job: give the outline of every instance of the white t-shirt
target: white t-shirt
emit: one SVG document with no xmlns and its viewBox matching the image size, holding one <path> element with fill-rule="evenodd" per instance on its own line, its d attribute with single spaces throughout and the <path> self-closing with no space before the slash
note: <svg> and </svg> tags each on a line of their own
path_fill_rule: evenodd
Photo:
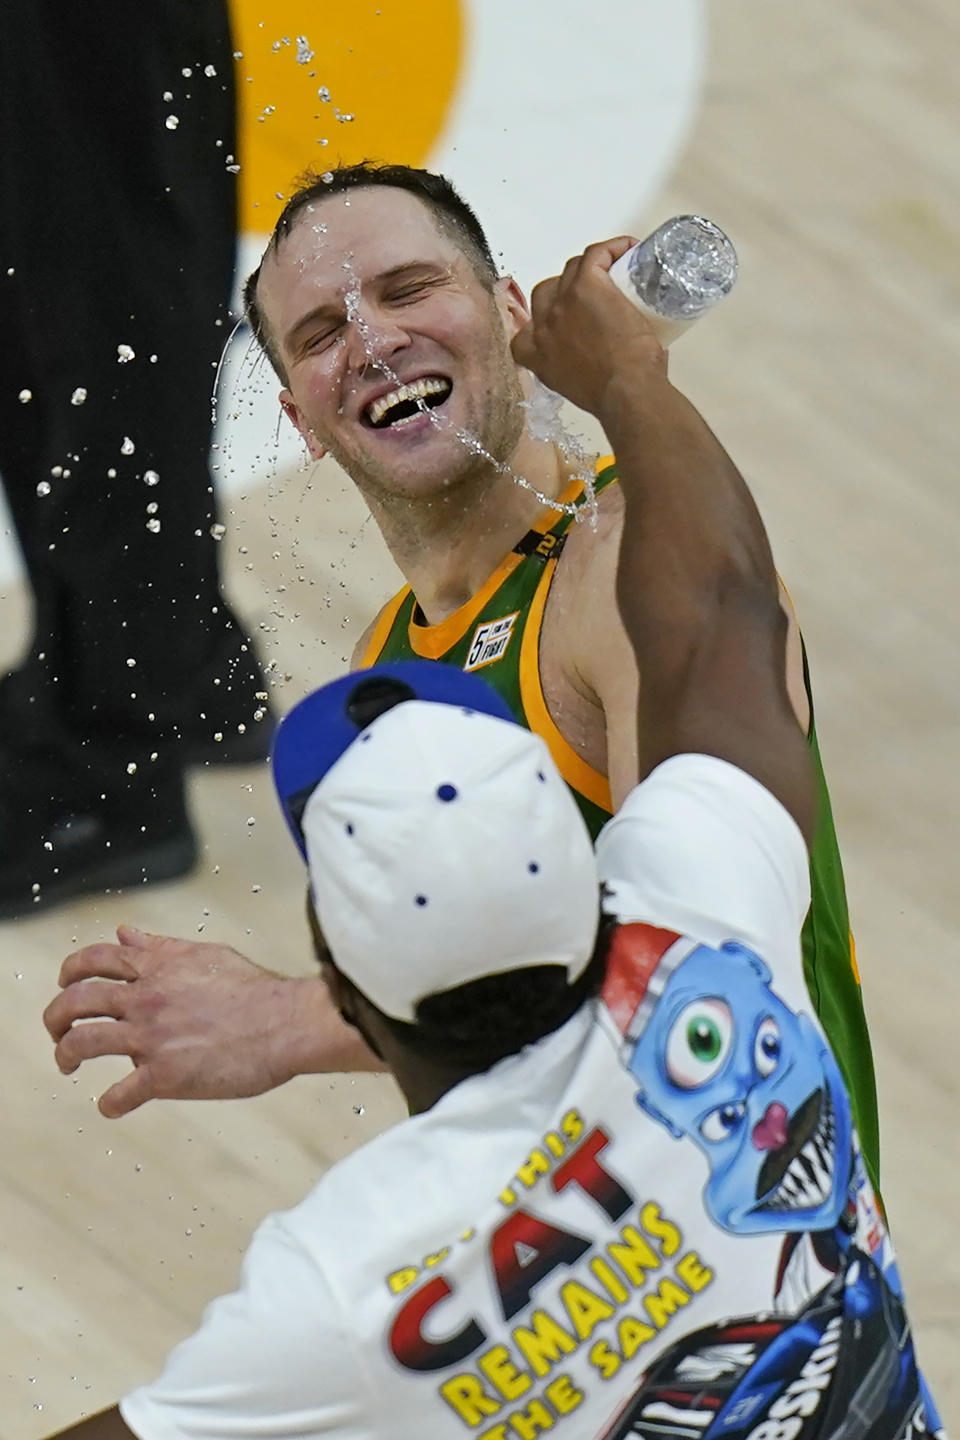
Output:
<svg viewBox="0 0 960 1440">
<path fill-rule="evenodd" d="M 448 1092 L 430 1111 L 405 1121 L 336 1165 L 300 1205 L 261 1224 L 246 1255 L 239 1290 L 211 1304 L 197 1333 L 173 1351 L 159 1380 L 124 1399 L 121 1414 L 140 1440 L 305 1440 L 309 1437 L 514 1440 L 558 1430 L 559 1440 L 642 1435 L 802 1440 L 854 1405 L 876 1406 L 897 1425 L 918 1415 L 917 1379 L 883 1225 L 858 1156 L 841 1079 L 812 1012 L 803 983 L 799 935 L 809 901 L 807 853 L 794 820 L 763 787 L 735 767 L 705 756 L 680 756 L 667 761 L 634 791 L 597 840 L 598 864 L 618 920 L 603 997 L 586 1005 L 559 1031 Z"/>
</svg>

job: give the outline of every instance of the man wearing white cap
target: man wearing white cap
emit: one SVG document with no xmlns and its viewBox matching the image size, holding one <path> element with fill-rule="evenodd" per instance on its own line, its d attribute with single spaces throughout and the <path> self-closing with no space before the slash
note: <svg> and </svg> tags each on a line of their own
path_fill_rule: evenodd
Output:
<svg viewBox="0 0 960 1440">
<path fill-rule="evenodd" d="M 304 178 L 285 206 L 261 264 L 246 285 L 248 317 L 283 387 L 279 399 L 314 459 L 328 452 L 350 473 L 406 582 L 354 650 L 354 667 L 406 658 L 433 658 L 469 671 L 479 667 L 522 724 L 543 735 L 595 838 L 640 777 L 636 741 L 638 668 L 613 595 L 624 510 L 615 463 L 597 461 L 595 514 L 586 524 L 583 467 L 534 423 L 529 372 L 509 345 L 530 314 L 515 281 L 499 272 L 477 216 L 442 176 L 404 166 L 359 164 Z M 94 944 L 68 957 L 46 1019 L 64 1073 L 104 1052 L 129 1055 L 134 1067 L 100 1097 L 102 1114 L 119 1117 L 152 1098 L 223 1098 L 260 1092 L 297 1074 L 369 1068 L 372 1056 L 341 1025 L 317 982 L 281 982 L 226 947 L 144 934 L 122 927 L 116 945 Z M 811 905 L 803 931 L 805 974 L 850 1089 L 869 1170 L 878 1176 L 878 1120 L 871 1054 L 830 803 L 821 770 L 799 632 L 792 622 L 787 637 L 787 686 L 814 757 L 820 789 L 818 829 L 810 849 Z M 595 315 L 582 315 L 603 366 L 610 362 Z"/>
<path fill-rule="evenodd" d="M 696 412 L 669 384 L 660 346 L 605 278 L 617 247 L 595 246 L 535 292 L 532 325 L 516 343 L 518 358 L 600 417 L 617 447 L 627 508 L 620 575 L 645 574 L 643 591 L 621 582 L 617 598 L 645 680 L 640 783 L 601 835 L 595 858 L 584 823 L 541 739 L 519 728 L 479 678 L 422 662 L 397 662 L 338 681 L 304 700 L 279 727 L 273 765 L 281 805 L 307 864 L 316 943 L 337 1005 L 396 1074 L 412 1117 L 335 1166 L 299 1207 L 259 1227 L 237 1292 L 211 1306 L 197 1334 L 173 1352 L 160 1379 L 74 1433 L 86 1440 L 225 1440 L 229 1437 L 525 1437 L 736 1436 L 743 1440 L 882 1439 L 935 1433 L 939 1423 L 917 1370 L 896 1265 L 860 1152 L 842 1079 L 804 990 L 799 934 L 810 895 L 806 845 L 815 820 L 810 758 L 784 687 L 784 625 L 766 535 L 743 481 Z"/>
</svg>

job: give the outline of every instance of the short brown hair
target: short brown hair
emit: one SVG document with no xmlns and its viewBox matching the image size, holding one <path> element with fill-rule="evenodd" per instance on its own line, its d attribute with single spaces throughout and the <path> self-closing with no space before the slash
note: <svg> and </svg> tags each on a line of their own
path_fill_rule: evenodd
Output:
<svg viewBox="0 0 960 1440">
<path fill-rule="evenodd" d="M 420 199 L 433 213 L 438 223 L 463 249 L 483 283 L 491 287 L 499 273 L 485 234 L 475 213 L 445 177 L 430 171 L 404 165 L 383 164 L 366 160 L 349 166 L 341 166 L 325 172 L 308 171 L 299 178 L 274 227 L 266 253 L 274 250 L 291 231 L 300 213 L 311 204 L 351 189 L 385 187 L 405 190 Z M 257 341 L 262 347 L 281 380 L 286 381 L 284 370 L 257 299 L 257 287 L 263 262 L 245 281 L 243 296 L 245 316 Z"/>
</svg>

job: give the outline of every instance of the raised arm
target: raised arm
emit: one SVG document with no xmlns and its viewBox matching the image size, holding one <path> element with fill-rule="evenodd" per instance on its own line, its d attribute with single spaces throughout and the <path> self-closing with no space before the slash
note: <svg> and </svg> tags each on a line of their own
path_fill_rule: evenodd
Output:
<svg viewBox="0 0 960 1440">
<path fill-rule="evenodd" d="M 562 276 L 545 282 L 532 293 L 532 321 L 514 340 L 514 356 L 550 386 L 599 418 L 617 456 L 626 509 L 620 546 L 616 599 L 644 681 L 638 728 L 639 775 L 675 753 L 700 752 L 724 758 L 758 779 L 787 807 L 809 840 L 814 820 L 814 791 L 808 750 L 788 695 L 785 676 L 787 626 L 765 529 L 743 478 L 697 411 L 668 380 L 665 355 L 647 322 L 610 281 L 605 271 L 632 243 L 625 239 L 594 246 L 568 264 Z"/>
</svg>

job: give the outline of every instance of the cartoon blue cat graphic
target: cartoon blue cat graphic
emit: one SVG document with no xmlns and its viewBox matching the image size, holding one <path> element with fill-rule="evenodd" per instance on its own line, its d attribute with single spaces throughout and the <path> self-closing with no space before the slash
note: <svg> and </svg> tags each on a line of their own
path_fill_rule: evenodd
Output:
<svg viewBox="0 0 960 1440">
<path fill-rule="evenodd" d="M 710 1169 L 704 1200 L 715 1222 L 733 1233 L 828 1229 L 836 1225 L 847 1203 L 852 1161 L 852 1119 L 843 1080 L 833 1055 L 812 1020 L 791 1010 L 771 989 L 771 971 L 762 959 L 732 940 L 715 951 L 699 945 L 672 971 L 631 1052 L 627 1067 L 638 1082 L 637 1102 L 676 1137 L 689 1136 L 705 1154 Z"/>
<path fill-rule="evenodd" d="M 690 1138 L 705 1155 L 709 1172 L 702 1196 L 706 1211 L 721 1228 L 738 1235 L 777 1232 L 785 1234 L 783 1264 L 805 1232 L 823 1266 L 843 1280 L 846 1309 L 853 1313 L 863 1301 L 863 1276 L 875 1261 L 890 1292 L 900 1300 L 903 1290 L 857 1147 L 844 1080 L 828 1044 L 808 1014 L 794 1012 L 773 990 L 769 965 L 744 945 L 730 939 L 716 950 L 643 925 L 626 925 L 613 945 L 603 996 L 624 1037 L 624 1060 L 637 1085 L 637 1104 L 677 1139 Z M 917 1373 L 908 1332 L 889 1337 L 895 1362 L 888 1400 L 912 1405 L 911 1396 L 922 1395 L 923 1432 L 940 1433 L 940 1420 L 922 1377 Z M 874 1235 L 857 1236 L 860 1200 L 878 1219 Z"/>
</svg>

